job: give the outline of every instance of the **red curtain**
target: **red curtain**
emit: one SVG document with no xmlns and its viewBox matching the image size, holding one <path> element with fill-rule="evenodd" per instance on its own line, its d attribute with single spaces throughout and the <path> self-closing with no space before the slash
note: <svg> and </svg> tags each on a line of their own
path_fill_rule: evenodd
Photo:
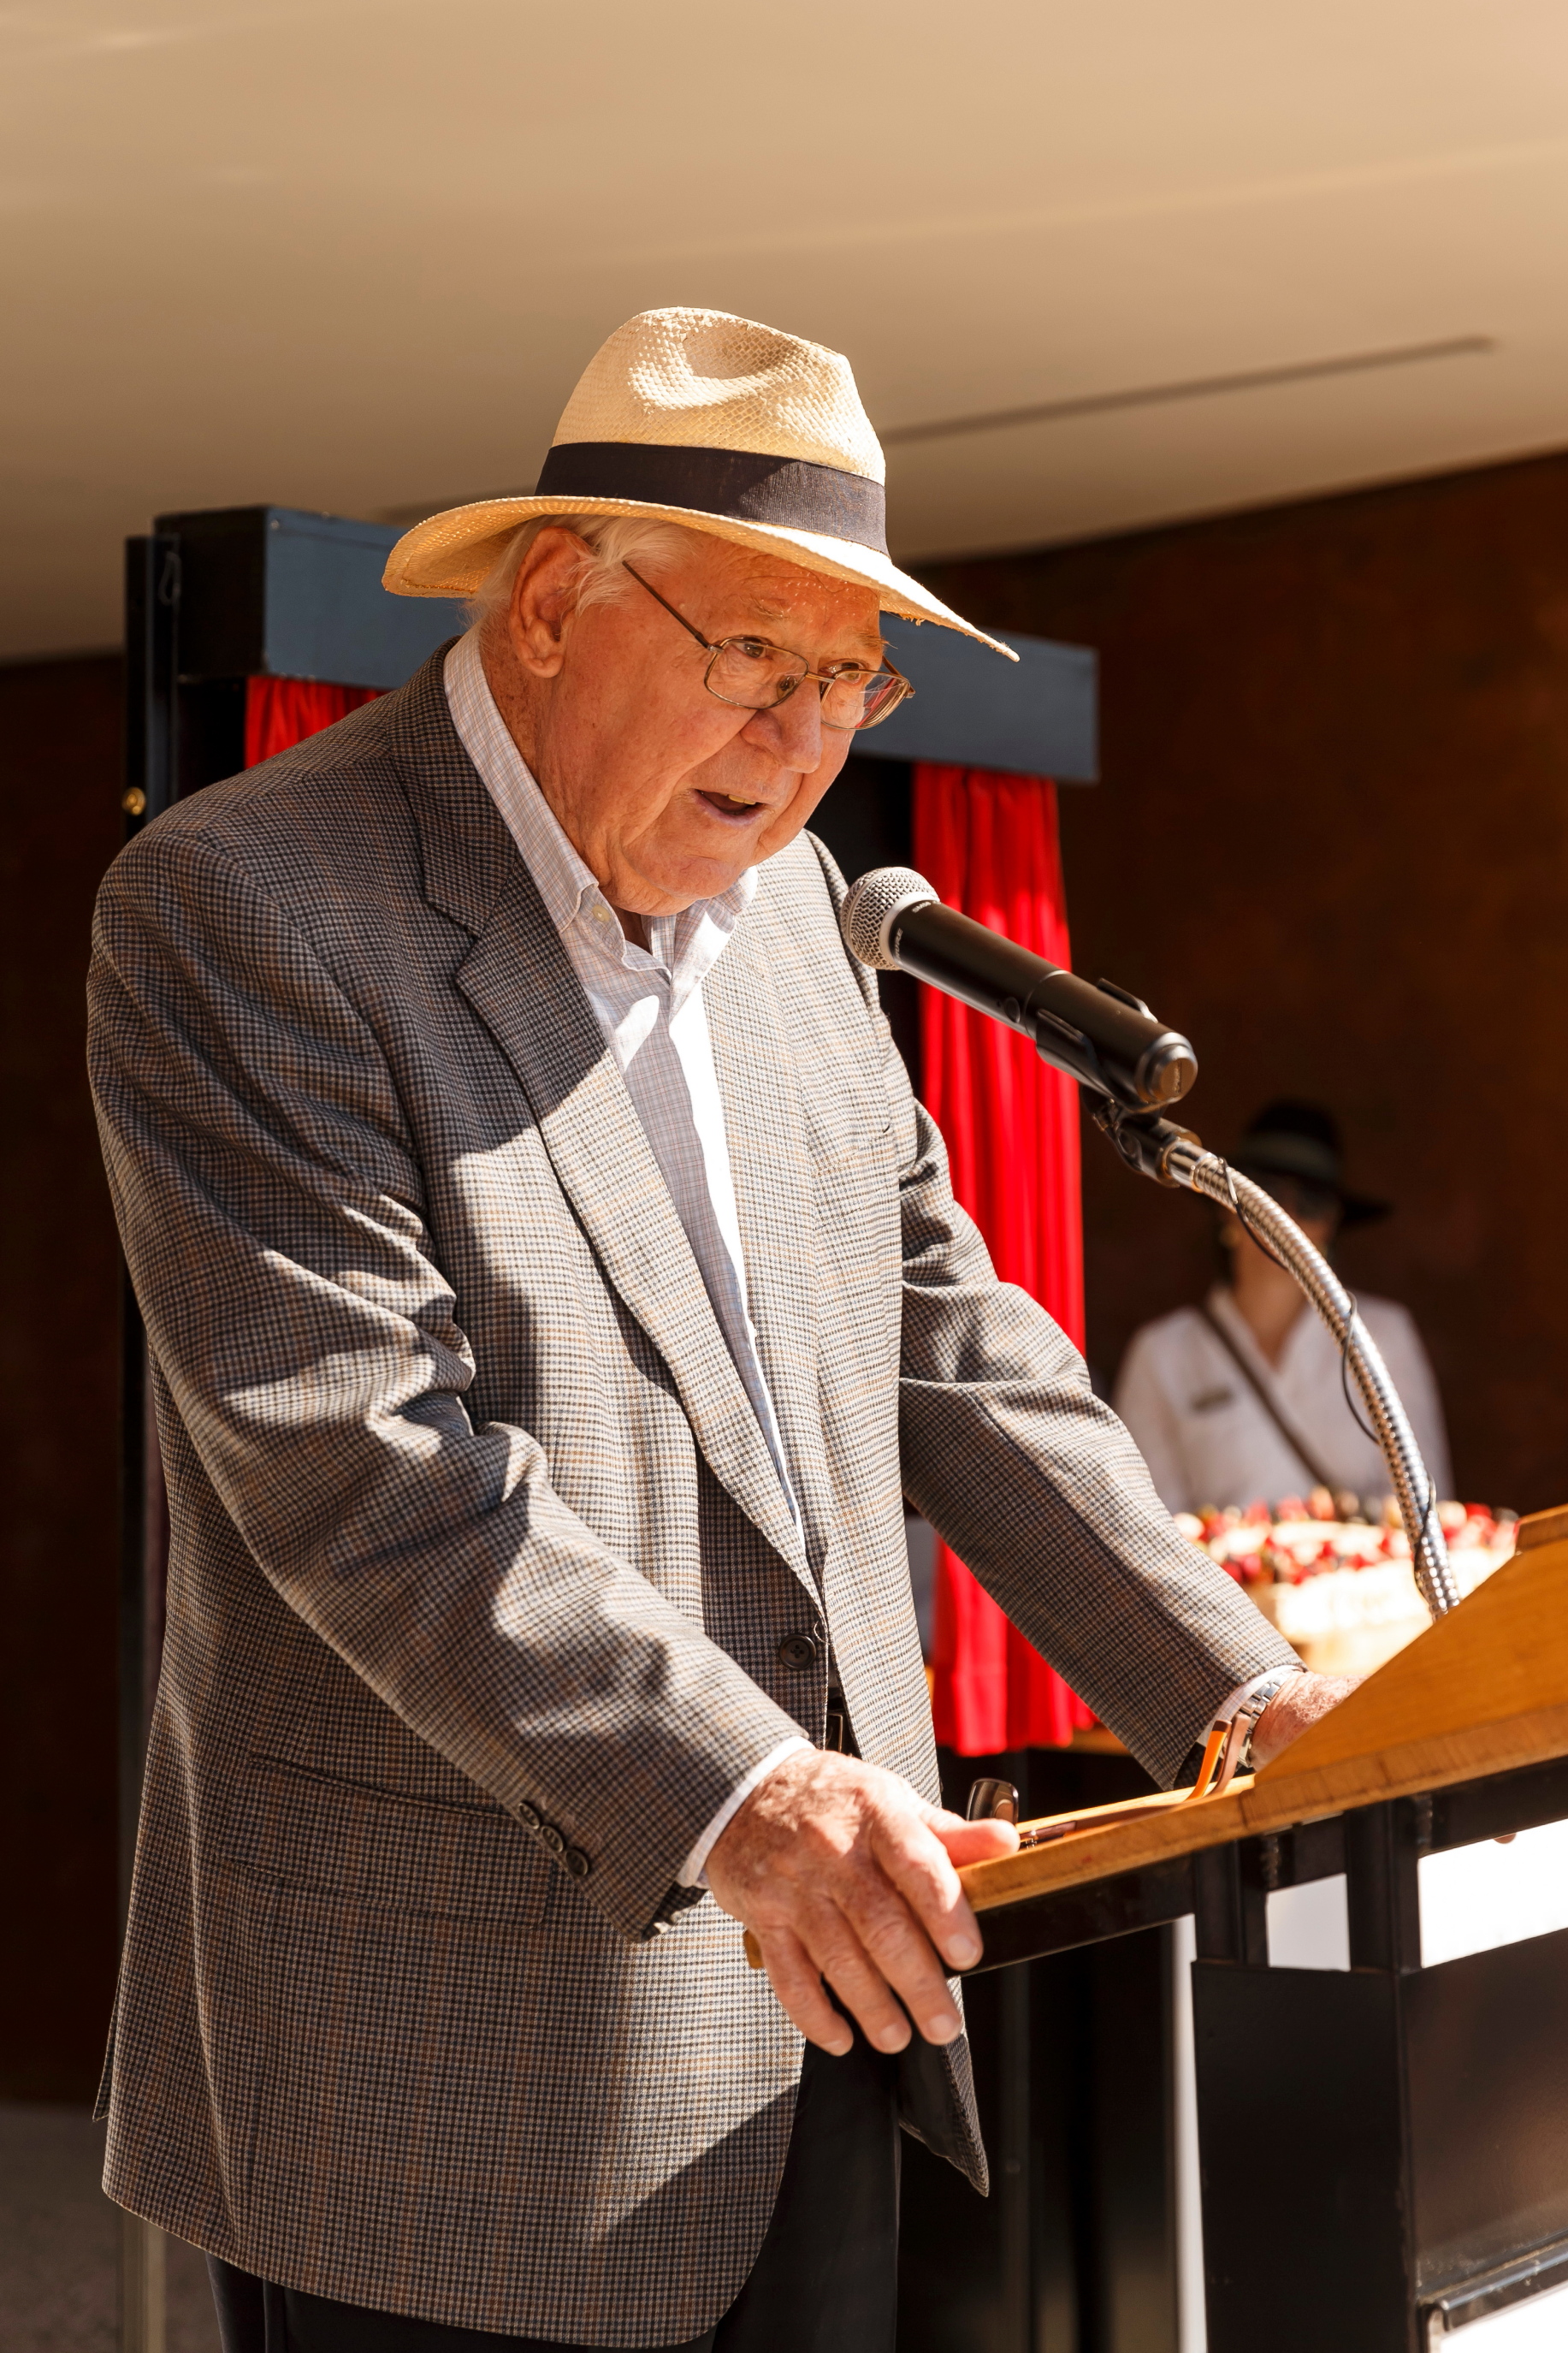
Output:
<svg viewBox="0 0 1568 2353">
<path fill-rule="evenodd" d="M 986 1240 L 999 1275 L 1032 1293 L 1081 1349 L 1084 1335 L 1078 1102 L 1074 1083 L 1047 1068 L 1023 1039 L 932 989 L 922 991 L 923 1093 L 948 1143 L 955 1194 Z M 1062 965 L 1070 965 L 1055 787 L 1048 780 L 917 763 L 914 785 L 913 861 L 948 903 Z M 931 1698 L 937 1738 L 962 1755 L 975 1756 L 1030 1746 L 1060 1746 L 1094 1721 L 1092 1714 L 1024 1639 L 946 1546 L 938 1545 Z"/>
<path fill-rule="evenodd" d="M 245 729 L 245 765 L 248 768 L 331 725 L 377 695 L 380 691 L 284 677 L 253 677 L 247 680 Z"/>
</svg>

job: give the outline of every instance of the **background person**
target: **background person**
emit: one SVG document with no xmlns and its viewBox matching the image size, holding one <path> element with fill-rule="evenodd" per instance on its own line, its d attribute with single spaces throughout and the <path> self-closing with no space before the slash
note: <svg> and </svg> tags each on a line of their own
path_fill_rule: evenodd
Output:
<svg viewBox="0 0 1568 2353">
<path fill-rule="evenodd" d="M 1385 1496 L 1391 1486 L 1384 1458 L 1346 1404 L 1340 1348 L 1291 1276 L 1256 1242 L 1234 1215 L 1226 1214 L 1218 1230 L 1229 1272 L 1199 1306 L 1184 1307 L 1139 1329 L 1129 1345 L 1114 1389 L 1114 1406 L 1139 1445 L 1163 1502 L 1174 1513 L 1303 1496 L 1319 1484 L 1364 1499 Z M 1280 1100 L 1258 1113 L 1231 1156 L 1232 1165 L 1262 1186 L 1327 1255 L 1340 1231 L 1383 1218 L 1390 1205 L 1349 1192 L 1342 1184 L 1341 1136 L 1332 1114 L 1317 1105 Z M 1360 1314 L 1386 1363 L 1440 1500 L 1453 1493 L 1447 1444 L 1436 1379 L 1413 1319 L 1403 1305 L 1357 1292 Z M 1349 1386 L 1363 1421 L 1367 1414 L 1352 1374 Z"/>
</svg>

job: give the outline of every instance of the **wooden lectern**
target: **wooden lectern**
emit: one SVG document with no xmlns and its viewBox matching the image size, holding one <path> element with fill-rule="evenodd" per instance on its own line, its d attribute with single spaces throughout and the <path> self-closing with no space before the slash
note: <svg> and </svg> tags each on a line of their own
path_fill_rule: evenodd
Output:
<svg viewBox="0 0 1568 2353">
<path fill-rule="evenodd" d="M 1568 2284 L 1568 1929 L 1422 1968 L 1416 1865 L 1423 1855 L 1568 1818 L 1568 1511 L 1521 1522 L 1517 1555 L 1266 1768 L 1215 1799 L 1158 1796 L 1024 1826 L 1042 1842 L 962 1874 L 986 1936 L 985 1969 L 1194 1915 L 1194 2004 L 1209 2353 L 1419 2353 L 1464 2324 L 1524 2296 Z M 1268 1893 L 1342 1873 L 1347 1877 L 1350 1971 L 1269 1968 L 1266 1917 Z"/>
</svg>

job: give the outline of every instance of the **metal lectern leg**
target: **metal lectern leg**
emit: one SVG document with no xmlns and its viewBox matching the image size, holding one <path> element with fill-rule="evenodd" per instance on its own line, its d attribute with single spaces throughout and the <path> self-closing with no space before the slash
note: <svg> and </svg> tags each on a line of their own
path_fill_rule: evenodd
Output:
<svg viewBox="0 0 1568 2353">
<path fill-rule="evenodd" d="M 1417 1864 L 1423 1845 L 1422 1799 L 1404 1799 L 1358 1810 L 1343 1819 L 1351 1967 L 1405 1972 L 1418 1969 L 1422 1959 Z"/>
<path fill-rule="evenodd" d="M 1405 2133 L 1397 1984 L 1383 1972 L 1277 1969 L 1202 1959 L 1194 1964 L 1194 2016 L 1209 2353 L 1258 2353 L 1260 2313 L 1271 2353 L 1417 2353 L 1406 2246 Z"/>
<path fill-rule="evenodd" d="M 1263 1839 L 1199 1856 L 1194 1876 L 1199 1957 L 1194 1967 L 1194 2006 L 1209 2353 L 1256 2353 L 1258 2312 L 1267 2312 L 1270 2353 L 1418 2353 L 1404 1987 L 1419 1963 L 1418 1859 L 1423 1827 L 1418 1801 L 1401 1800 L 1347 1814 L 1343 1825 L 1352 1966 L 1349 1970 L 1269 1968 L 1264 1909 L 1279 1861 L 1277 1842 Z M 1257 2168 L 1258 2129 L 1270 2119 L 1267 2176 Z M 1264 2177 L 1271 2195 L 1256 2196 Z"/>
<path fill-rule="evenodd" d="M 120 1926 L 123 1936 L 139 1820 L 145 1747 L 162 1645 L 167 1529 L 166 1498 L 152 1409 L 145 1342 L 129 1278 L 122 1284 L 121 1372 L 121 1534 L 119 1687 Z M 175 794 L 177 714 L 177 631 L 181 578 L 178 544 L 172 537 L 153 536 L 128 542 L 126 569 L 127 717 L 124 807 L 129 836 L 169 806 Z M 165 2353 L 164 2234 L 153 2225 L 121 2211 L 120 2353 Z"/>
<path fill-rule="evenodd" d="M 1267 1921 L 1267 1890 L 1252 1859 L 1238 1843 L 1204 1851 L 1193 1858 L 1195 1942 L 1199 1960 L 1266 1967 L 1268 1962 Z"/>
<path fill-rule="evenodd" d="M 120 2320 L 121 2353 L 164 2353 L 166 2320 L 165 2272 L 166 2236 L 158 2227 L 121 2209 L 121 2305 Z"/>
<path fill-rule="evenodd" d="M 1033 2060 L 1031 1969 L 1026 1963 L 1005 1973 L 1000 1988 L 1002 2064 L 994 2189 L 1000 2206 L 1005 2344 L 1026 2353 L 1037 2342 L 1035 2258 L 1034 2189 L 1031 2143 Z"/>
</svg>

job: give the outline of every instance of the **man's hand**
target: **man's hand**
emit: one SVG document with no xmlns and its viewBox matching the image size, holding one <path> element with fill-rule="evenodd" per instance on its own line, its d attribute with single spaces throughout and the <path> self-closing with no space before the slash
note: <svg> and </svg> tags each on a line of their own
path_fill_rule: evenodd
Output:
<svg viewBox="0 0 1568 2353">
<path fill-rule="evenodd" d="M 1355 1677 L 1330 1677 L 1310 1672 L 1292 1673 L 1266 1708 L 1253 1733 L 1252 1754 L 1255 1766 L 1268 1764 L 1292 1742 L 1343 1700 L 1363 1678 Z"/>
<path fill-rule="evenodd" d="M 954 1867 L 1015 1852 L 1018 1836 L 1013 1825 L 993 1820 L 971 1823 L 922 1801 L 908 1783 L 885 1770 L 832 1752 L 799 1750 L 787 1758 L 747 1799 L 711 1850 L 706 1869 L 719 1904 L 753 1933 L 779 2001 L 807 2039 L 837 2056 L 852 2047 L 848 2021 L 825 1991 L 825 1978 L 877 2050 L 897 2052 L 910 2042 L 910 2019 L 928 2042 L 946 2044 L 962 2024 L 945 1984 L 945 1972 L 971 1967 L 982 1951 L 980 1934 Z"/>
</svg>

